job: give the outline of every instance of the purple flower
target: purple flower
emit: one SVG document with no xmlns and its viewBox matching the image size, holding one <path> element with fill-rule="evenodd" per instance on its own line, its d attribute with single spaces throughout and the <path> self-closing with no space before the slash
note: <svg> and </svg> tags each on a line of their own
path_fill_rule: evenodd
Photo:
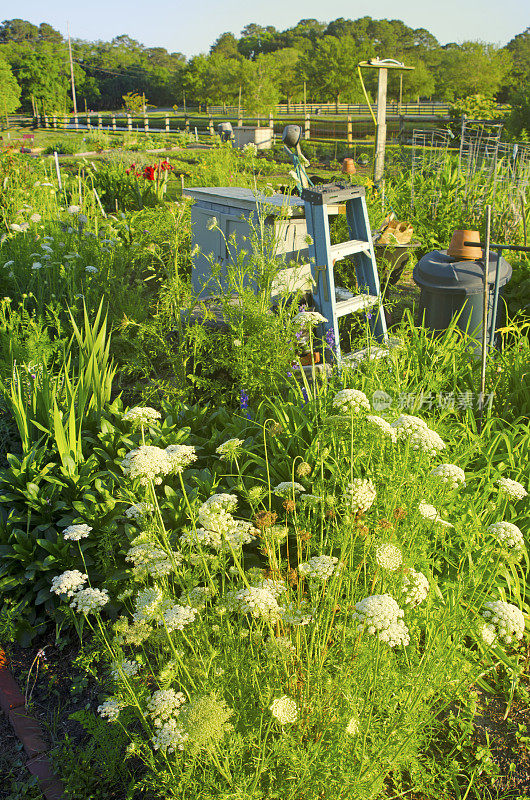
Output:
<svg viewBox="0 0 530 800">
<path fill-rule="evenodd" d="M 298 340 L 302 339 L 303 335 L 304 335 L 302 331 L 299 331 L 295 333 L 296 340 L 297 339 Z"/>
<path fill-rule="evenodd" d="M 286 374 L 287 377 L 292 377 L 293 375 L 293 373 L 289 371 Z"/>
<path fill-rule="evenodd" d="M 308 396 L 305 387 L 302 387 L 302 394 L 304 402 L 305 403 L 309 402 L 308 401 Z"/>
<path fill-rule="evenodd" d="M 326 341 L 330 348 L 333 348 L 335 345 L 335 339 L 334 330 L 331 328 L 329 328 L 326 333 L 325 337 Z"/>
<path fill-rule="evenodd" d="M 246 393 L 244 389 L 241 389 L 240 394 L 240 406 L 241 410 L 246 409 L 248 408 L 248 404 L 249 398 L 248 394 Z"/>
<path fill-rule="evenodd" d="M 368 311 L 365 315 L 366 319 L 368 320 L 372 319 L 372 314 L 369 312 Z"/>
</svg>

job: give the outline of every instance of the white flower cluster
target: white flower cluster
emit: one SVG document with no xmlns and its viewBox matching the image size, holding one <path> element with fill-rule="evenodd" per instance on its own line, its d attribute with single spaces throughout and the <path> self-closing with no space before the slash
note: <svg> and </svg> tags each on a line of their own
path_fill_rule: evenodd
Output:
<svg viewBox="0 0 530 800">
<path fill-rule="evenodd" d="M 170 460 L 172 467 L 172 471 L 178 474 L 182 472 L 191 463 L 197 460 L 197 457 L 194 446 L 177 444 L 175 445 L 169 445 L 165 450 Z"/>
<path fill-rule="evenodd" d="M 310 508 L 316 508 L 320 506 L 322 502 L 323 498 L 317 495 L 307 493 L 299 494 L 299 501 L 303 504 L 307 505 Z"/>
<path fill-rule="evenodd" d="M 282 608 L 277 601 L 277 594 L 270 586 L 252 586 L 230 592 L 226 594 L 226 604 L 228 609 L 244 614 L 248 613 L 257 618 L 270 622 L 274 622 L 280 619 L 282 615 Z"/>
<path fill-rule="evenodd" d="M 178 723 L 176 719 L 171 719 L 160 727 L 152 738 L 153 746 L 155 750 L 161 750 L 162 752 L 173 753 L 177 750 L 183 750 L 185 742 L 188 738 L 188 734 L 184 730 Z"/>
<path fill-rule="evenodd" d="M 283 726 L 287 724 L 296 722 L 298 718 L 298 710 L 296 702 L 285 694 L 284 696 L 274 699 L 270 707 L 271 713 L 279 723 Z"/>
<path fill-rule="evenodd" d="M 132 542 L 132 546 L 126 555 L 125 560 L 133 564 L 133 571 L 134 575 L 141 578 L 150 575 L 156 578 L 169 575 L 174 569 L 174 564 L 182 562 L 182 556 L 178 553 L 173 553 L 173 561 L 167 552 L 150 541 L 138 537 Z"/>
<path fill-rule="evenodd" d="M 375 427 L 386 436 L 388 436 L 393 443 L 396 443 L 397 439 L 397 433 L 396 429 L 383 418 L 377 415 L 369 415 L 365 418 L 367 422 Z"/>
<path fill-rule="evenodd" d="M 109 698 L 102 703 L 102 704 L 98 706 L 97 711 L 102 718 L 106 719 L 110 722 L 115 722 L 118 718 L 119 714 L 123 707 L 123 705 L 117 698 Z"/>
<path fill-rule="evenodd" d="M 523 556 L 525 548 L 524 537 L 519 527 L 512 523 L 504 521 L 500 521 L 489 526 L 488 533 L 494 535 L 501 545 L 511 551 L 518 560 Z"/>
<path fill-rule="evenodd" d="M 135 407 L 127 410 L 123 415 L 123 420 L 138 425 L 147 425 L 152 424 L 161 418 L 161 413 L 150 407 Z"/>
<path fill-rule="evenodd" d="M 78 570 L 68 570 L 60 575 L 53 578 L 51 583 L 50 592 L 60 595 L 66 595 L 67 597 L 71 597 L 84 585 L 88 578 L 86 574 L 82 573 Z"/>
<path fill-rule="evenodd" d="M 495 642 L 497 638 L 497 631 L 494 625 L 486 623 L 479 626 L 479 633 L 480 637 L 487 646 L 491 646 Z"/>
<path fill-rule="evenodd" d="M 402 563 L 402 554 L 400 549 L 396 546 L 390 543 L 384 543 L 377 547 L 375 553 L 375 559 L 377 564 L 383 569 L 390 571 L 396 571 Z"/>
<path fill-rule="evenodd" d="M 361 391 L 355 389 L 347 388 L 338 392 L 333 399 L 332 403 L 333 407 L 337 409 L 344 414 L 356 414 L 365 410 L 370 412 L 370 404 L 366 395 Z"/>
<path fill-rule="evenodd" d="M 391 647 L 408 644 L 410 640 L 408 629 L 402 619 L 404 613 L 393 598 L 387 594 L 381 594 L 368 597 L 356 603 L 353 618 L 358 620 L 357 630 L 361 631 L 365 626 L 369 634 L 377 634 L 379 640 L 386 643 Z"/>
<path fill-rule="evenodd" d="M 200 511 L 211 511 L 216 512 L 220 510 L 223 510 L 230 513 L 235 511 L 237 506 L 237 496 L 233 494 L 223 493 L 219 493 L 211 496 L 200 506 Z"/>
<path fill-rule="evenodd" d="M 236 438 L 231 438 L 217 447 L 216 452 L 220 457 L 221 460 L 232 460 L 237 457 L 244 442 L 243 440 Z"/>
<path fill-rule="evenodd" d="M 414 607 L 421 604 L 428 594 L 430 589 L 429 582 L 425 575 L 421 572 L 412 569 L 408 569 L 402 579 L 402 591 L 405 596 L 404 600 L 405 604 Z"/>
<path fill-rule="evenodd" d="M 179 600 L 194 609 L 203 609 L 208 599 L 209 600 L 213 596 L 214 592 L 212 588 L 207 586 L 197 586 L 187 592 L 183 592 L 180 597 Z"/>
<path fill-rule="evenodd" d="M 284 623 L 297 627 L 307 625 L 314 621 L 315 617 L 307 601 L 302 601 L 298 604 L 291 602 L 282 607 L 282 619 Z"/>
<path fill-rule="evenodd" d="M 163 615 L 164 622 L 169 632 L 172 632 L 178 630 L 182 631 L 185 626 L 193 622 L 198 612 L 196 607 L 195 609 L 189 605 L 184 606 L 176 604 L 167 609 Z"/>
<path fill-rule="evenodd" d="M 509 499 L 516 501 L 522 499 L 528 495 L 528 493 L 522 484 L 514 480 L 507 478 L 500 478 L 497 482 L 500 493 Z"/>
<path fill-rule="evenodd" d="M 173 464 L 167 452 L 159 447 L 148 445 L 141 445 L 140 447 L 129 452 L 122 461 L 122 468 L 125 474 L 129 475 L 131 479 L 139 478 L 142 485 L 148 486 L 150 480 L 156 484 L 160 484 L 162 480 L 161 476 L 171 473 L 173 469 Z"/>
<path fill-rule="evenodd" d="M 147 502 L 139 502 L 141 503 L 134 504 L 125 510 L 125 516 L 129 519 L 133 519 L 138 520 L 150 513 L 154 511 L 153 505 Z"/>
<path fill-rule="evenodd" d="M 119 662 L 113 662 L 111 669 L 111 675 L 114 680 L 117 681 L 123 678 L 124 675 L 127 678 L 135 676 L 138 672 L 139 667 L 137 662 L 126 659 L 124 659 Z"/>
<path fill-rule="evenodd" d="M 90 613 L 98 613 L 109 601 L 109 596 L 106 589 L 101 590 L 92 588 L 86 588 L 76 592 L 72 599 L 70 604 L 71 608 L 76 609 L 82 614 L 86 616 Z"/>
<path fill-rule="evenodd" d="M 135 611 L 133 615 L 133 621 L 136 623 L 156 621 L 159 625 L 163 614 L 172 604 L 170 600 L 165 597 L 161 587 L 147 587 L 138 593 L 135 603 Z"/>
<path fill-rule="evenodd" d="M 307 330 L 321 323 L 329 321 L 318 312 L 310 311 L 303 311 L 296 314 L 293 318 L 292 322 L 298 328 Z"/>
<path fill-rule="evenodd" d="M 242 150 L 243 154 L 248 155 L 254 157 L 258 154 L 258 149 L 257 145 L 253 142 L 249 142 L 243 146 Z"/>
<path fill-rule="evenodd" d="M 187 466 L 197 458 L 194 447 L 185 445 L 171 445 L 164 449 L 150 445 L 141 445 L 140 447 L 129 452 L 122 461 L 122 470 L 132 479 L 139 478 L 141 484 L 147 486 L 151 480 L 156 484 L 160 484 L 162 480 L 161 476 L 174 472 L 179 473 Z"/>
<path fill-rule="evenodd" d="M 339 571 L 344 566 L 340 563 L 338 558 L 333 556 L 322 555 L 311 558 L 308 562 L 299 563 L 298 572 L 303 576 L 315 580 L 324 581 L 332 577 L 334 573 Z"/>
<path fill-rule="evenodd" d="M 86 524 L 82 523 L 83 524 L 73 524 L 69 526 L 63 530 L 63 536 L 65 540 L 79 541 L 82 538 L 87 538 L 92 528 Z"/>
<path fill-rule="evenodd" d="M 446 447 L 446 445 L 437 433 L 429 428 L 425 421 L 418 417 L 410 415 L 404 414 L 392 423 L 392 427 L 396 430 L 398 439 L 406 439 L 410 442 L 412 449 L 420 450 L 431 455 L 435 455 Z"/>
<path fill-rule="evenodd" d="M 352 717 L 349 721 L 345 729 L 346 734 L 353 736 L 358 733 L 360 728 L 359 723 L 357 717 Z"/>
<path fill-rule="evenodd" d="M 372 505 L 376 498 L 376 490 L 374 485 L 371 480 L 355 478 L 347 487 L 345 493 L 345 499 L 353 511 L 358 512 L 363 512 L 368 510 Z"/>
<path fill-rule="evenodd" d="M 444 520 L 441 516 L 437 510 L 433 505 L 429 504 L 422 500 L 420 501 L 418 509 L 420 514 L 423 518 L 428 520 L 442 525 L 442 526 L 451 528 L 454 527 L 452 524 Z"/>
<path fill-rule="evenodd" d="M 147 707 L 155 726 L 160 727 L 166 722 L 177 715 L 182 705 L 186 703 L 186 698 L 184 694 L 180 692 L 176 692 L 171 688 L 169 689 L 159 690 L 155 691 L 147 703 Z"/>
<path fill-rule="evenodd" d="M 279 496 L 288 498 L 293 496 L 293 493 L 301 492 L 305 491 L 304 487 L 300 484 L 296 482 L 292 482 L 282 482 L 278 484 L 272 489 L 273 493 Z"/>
<path fill-rule="evenodd" d="M 459 486 L 466 487 L 465 472 L 459 467 L 452 464 L 443 463 L 432 470 L 431 475 L 432 476 L 439 479 L 446 484 L 452 489 L 457 489 Z"/>
<path fill-rule="evenodd" d="M 485 603 L 482 615 L 488 624 L 494 627 L 498 638 L 507 645 L 511 644 L 514 640 L 521 640 L 525 629 L 525 622 L 523 614 L 515 605 L 502 601 L 491 601 Z"/>
</svg>

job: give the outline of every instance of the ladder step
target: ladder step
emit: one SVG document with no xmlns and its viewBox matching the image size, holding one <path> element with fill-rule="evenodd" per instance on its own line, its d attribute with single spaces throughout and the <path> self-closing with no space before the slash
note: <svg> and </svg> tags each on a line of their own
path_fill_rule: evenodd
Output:
<svg viewBox="0 0 530 800">
<path fill-rule="evenodd" d="M 333 245 L 331 245 L 329 249 L 331 260 L 333 263 L 340 260 L 349 255 L 361 252 L 369 253 L 370 252 L 369 248 L 370 246 L 368 242 L 360 240 L 350 240 Z"/>
<path fill-rule="evenodd" d="M 370 294 L 360 294 L 346 300 L 336 302 L 336 314 L 338 318 L 352 313 L 356 313 L 373 307 L 378 304 L 378 297 Z"/>
</svg>

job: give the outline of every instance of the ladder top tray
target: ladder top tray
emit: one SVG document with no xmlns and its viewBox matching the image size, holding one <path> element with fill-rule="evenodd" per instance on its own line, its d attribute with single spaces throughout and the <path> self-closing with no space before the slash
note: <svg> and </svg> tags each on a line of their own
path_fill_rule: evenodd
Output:
<svg viewBox="0 0 530 800">
<path fill-rule="evenodd" d="M 306 188 L 302 190 L 302 199 L 314 205 L 325 205 L 333 203 L 343 203 L 348 200 L 365 196 L 365 187 L 361 185 L 352 185 L 348 183 L 335 182 Z"/>
<path fill-rule="evenodd" d="M 239 187 L 185 187 L 184 194 L 201 203 L 211 203 L 255 211 L 258 205 L 262 205 L 267 213 L 280 213 L 290 207 L 294 209 L 303 206 L 303 202 L 299 197 L 280 194 L 269 196 L 259 193 L 254 193 L 251 189 Z"/>
</svg>

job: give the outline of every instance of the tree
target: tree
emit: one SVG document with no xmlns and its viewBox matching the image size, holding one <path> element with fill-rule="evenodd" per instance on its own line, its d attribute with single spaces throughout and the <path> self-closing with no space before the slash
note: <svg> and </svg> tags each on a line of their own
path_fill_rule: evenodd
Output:
<svg viewBox="0 0 530 800">
<path fill-rule="evenodd" d="M 279 101 L 279 91 L 274 81 L 273 72 L 274 54 L 259 55 L 254 62 L 242 61 L 241 66 L 242 103 L 247 113 L 261 115 L 271 112 Z"/>
<path fill-rule="evenodd" d="M 530 81 L 530 26 L 522 33 L 516 36 L 506 45 L 506 49 L 509 51 L 513 58 L 513 68 L 511 76 L 512 83 L 515 87 L 519 87 L 524 84 Z"/>
<path fill-rule="evenodd" d="M 4 20 L 0 27 L 0 43 L 15 42 L 19 43 L 37 41 L 39 37 L 39 28 L 35 25 L 22 19 Z"/>
<path fill-rule="evenodd" d="M 340 38 L 327 35 L 317 42 L 313 52 L 300 58 L 298 73 L 301 80 L 306 80 L 311 96 L 315 99 L 326 101 L 333 97 L 338 104 L 341 98 L 353 102 L 360 101 L 363 95 L 358 78 L 356 66 L 358 62 L 366 58 L 366 50 L 359 48 L 351 37 L 347 36 Z"/>
<path fill-rule="evenodd" d="M 32 95 L 38 102 L 39 108 L 46 113 L 52 113 L 58 111 L 63 111 L 70 108 L 71 100 L 69 96 L 70 80 L 67 53 L 64 45 L 50 42 L 42 42 L 37 45 L 26 42 L 18 44 L 11 42 L 3 46 L 1 53 L 10 64 L 15 74 L 22 91 L 22 105 L 25 110 L 31 109 L 32 105 L 31 101 Z M 84 77 L 84 72 L 79 66 L 75 65 L 75 80 L 81 83 Z"/>
<path fill-rule="evenodd" d="M 443 48 L 443 54 L 437 77 L 437 94 L 447 100 L 472 95 L 480 94 L 491 98 L 498 92 L 510 71 L 512 63 L 512 55 L 505 49 L 500 49 L 493 45 L 475 41 L 469 41 L 459 45 L 451 44 Z"/>
<path fill-rule="evenodd" d="M 408 55 L 405 61 L 406 65 L 414 67 L 414 70 L 404 70 L 402 73 L 402 99 L 405 101 L 416 100 L 422 97 L 431 97 L 435 88 L 435 82 L 434 77 L 425 64 L 417 55 Z M 397 70 L 389 70 L 389 84 L 388 95 L 398 100 L 399 94 L 399 74 Z"/>
<path fill-rule="evenodd" d="M 210 54 L 218 54 L 230 58 L 236 58 L 240 56 L 238 49 L 238 41 L 232 32 L 225 32 L 220 35 L 212 45 L 210 49 Z"/>
<path fill-rule="evenodd" d="M 19 107 L 21 91 L 19 84 L 13 74 L 9 65 L 4 59 L 0 57 L 0 117 L 6 114 L 14 112 Z"/>
</svg>

